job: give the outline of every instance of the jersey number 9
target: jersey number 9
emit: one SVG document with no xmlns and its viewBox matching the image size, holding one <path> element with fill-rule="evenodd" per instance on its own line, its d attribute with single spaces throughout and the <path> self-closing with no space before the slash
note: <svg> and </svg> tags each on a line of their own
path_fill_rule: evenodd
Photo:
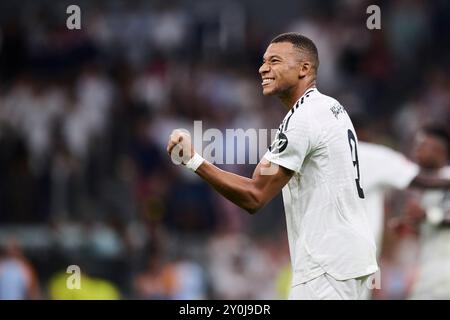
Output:
<svg viewBox="0 0 450 320">
<path fill-rule="evenodd" d="M 356 138 L 354 133 L 349 129 L 348 132 L 348 139 L 350 147 L 351 155 L 353 163 L 354 168 L 355 166 L 356 174 L 356 178 L 355 180 L 359 197 L 363 199 L 365 198 L 364 196 L 364 192 L 360 184 L 360 173 L 358 155 Z"/>
</svg>

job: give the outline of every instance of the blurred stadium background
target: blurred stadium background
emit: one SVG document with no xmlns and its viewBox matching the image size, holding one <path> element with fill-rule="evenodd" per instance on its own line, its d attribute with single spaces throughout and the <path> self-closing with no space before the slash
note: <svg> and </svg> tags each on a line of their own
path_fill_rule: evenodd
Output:
<svg viewBox="0 0 450 320">
<path fill-rule="evenodd" d="M 317 44 L 321 61 L 318 86 L 321 91 L 339 99 L 349 112 L 364 112 L 370 116 L 368 127 L 377 141 L 409 155 L 413 134 L 425 123 L 441 124 L 450 129 L 450 9 L 448 1 L 393 0 L 376 2 L 381 8 L 382 30 L 368 30 L 366 9 L 372 1 L 195 1 L 191 0 L 105 1 L 6 1 L 0 2 L 0 188 L 0 298 L 33 299 L 96 298 L 107 299 L 282 299 L 286 297 L 289 259 L 282 202 L 279 196 L 256 216 L 251 216 L 220 197 L 194 175 L 172 164 L 165 151 L 168 135 L 176 127 L 190 128 L 194 120 L 203 120 L 203 128 L 276 128 L 285 112 L 276 99 L 262 97 L 258 69 L 267 43 L 280 32 L 298 31 L 312 38 Z M 413 281 L 417 265 L 417 235 L 411 232 L 395 233 L 387 229 L 382 260 L 382 289 L 377 291 L 374 298 L 404 300 Z M 66 267 L 77 264 L 83 273 L 82 290 L 66 290 Z M 81 30 L 68 31 L 66 8 L 70 3 L 81 6 Z M 401 196 L 392 196 L 385 206 L 388 214 L 394 217 L 402 214 Z M 226 169 L 249 176 L 253 170 L 253 165 L 221 165 Z"/>
</svg>

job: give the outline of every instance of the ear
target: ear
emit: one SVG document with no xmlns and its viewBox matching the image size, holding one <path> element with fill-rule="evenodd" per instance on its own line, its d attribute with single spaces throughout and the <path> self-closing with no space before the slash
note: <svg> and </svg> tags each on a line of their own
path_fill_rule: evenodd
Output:
<svg viewBox="0 0 450 320">
<path fill-rule="evenodd" d="M 301 61 L 299 68 L 299 72 L 298 76 L 300 80 L 301 79 L 305 77 L 306 75 L 310 73 L 312 66 L 310 62 L 306 61 L 302 62 Z"/>
</svg>

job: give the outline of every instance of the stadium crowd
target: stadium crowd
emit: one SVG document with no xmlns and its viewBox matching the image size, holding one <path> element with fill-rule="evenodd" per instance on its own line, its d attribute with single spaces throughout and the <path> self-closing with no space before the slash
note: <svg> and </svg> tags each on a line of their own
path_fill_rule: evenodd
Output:
<svg viewBox="0 0 450 320">
<path fill-rule="evenodd" d="M 277 198 L 256 216 L 250 216 L 215 193 L 195 175 L 171 163 L 165 152 L 167 137 L 175 127 L 192 128 L 193 120 L 203 120 L 203 128 L 267 128 L 275 128 L 285 113 L 275 99 L 263 98 L 257 71 L 264 48 L 273 36 L 284 31 L 298 31 L 314 39 L 318 47 L 320 60 L 318 87 L 321 92 L 337 97 L 350 113 L 364 113 L 370 116 L 369 128 L 376 141 L 410 155 L 414 134 L 425 124 L 445 125 L 450 133 L 450 43 L 443 40 L 450 34 L 449 5 L 446 1 L 397 0 L 381 3 L 382 30 L 366 29 L 368 1 L 283 2 L 263 5 L 256 1 L 181 1 L 79 1 L 82 14 L 82 30 L 67 30 L 65 2 L 23 1 L 18 5 L 8 1 L 0 5 L 0 254 L 0 299 L 121 298 L 152 299 L 280 299 L 286 297 L 289 258 L 281 197 Z M 381 261 L 382 287 L 373 298 L 406 299 L 417 270 L 418 235 L 413 232 L 399 233 L 387 228 Z M 79 265 L 83 274 L 83 290 L 70 292 L 61 277 L 68 265 Z M 388 216 L 395 217 L 402 215 L 401 195 L 393 194 L 386 205 Z M 249 176 L 253 165 L 223 164 L 223 168 Z"/>
</svg>

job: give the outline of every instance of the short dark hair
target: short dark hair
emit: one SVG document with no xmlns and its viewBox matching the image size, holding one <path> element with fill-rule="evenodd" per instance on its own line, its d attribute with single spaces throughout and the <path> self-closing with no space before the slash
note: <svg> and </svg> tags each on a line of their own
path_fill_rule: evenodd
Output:
<svg viewBox="0 0 450 320">
<path fill-rule="evenodd" d="M 450 136 L 448 132 L 443 128 L 439 126 L 428 125 L 423 127 L 421 131 L 426 134 L 437 138 L 443 141 L 446 146 L 448 151 L 450 152 Z"/>
<path fill-rule="evenodd" d="M 447 145 L 448 147 L 450 144 L 450 137 L 447 131 L 443 127 L 431 125 L 427 125 L 422 128 L 422 132 L 431 136 L 433 136 L 439 138 L 444 141 Z"/>
<path fill-rule="evenodd" d="M 307 37 L 295 32 L 290 32 L 288 33 L 284 33 L 279 35 L 272 40 L 271 43 L 275 43 L 288 42 L 293 44 L 293 46 L 309 56 L 316 72 L 316 74 L 319 66 L 319 61 L 318 52 L 317 48 L 313 41 Z"/>
</svg>

